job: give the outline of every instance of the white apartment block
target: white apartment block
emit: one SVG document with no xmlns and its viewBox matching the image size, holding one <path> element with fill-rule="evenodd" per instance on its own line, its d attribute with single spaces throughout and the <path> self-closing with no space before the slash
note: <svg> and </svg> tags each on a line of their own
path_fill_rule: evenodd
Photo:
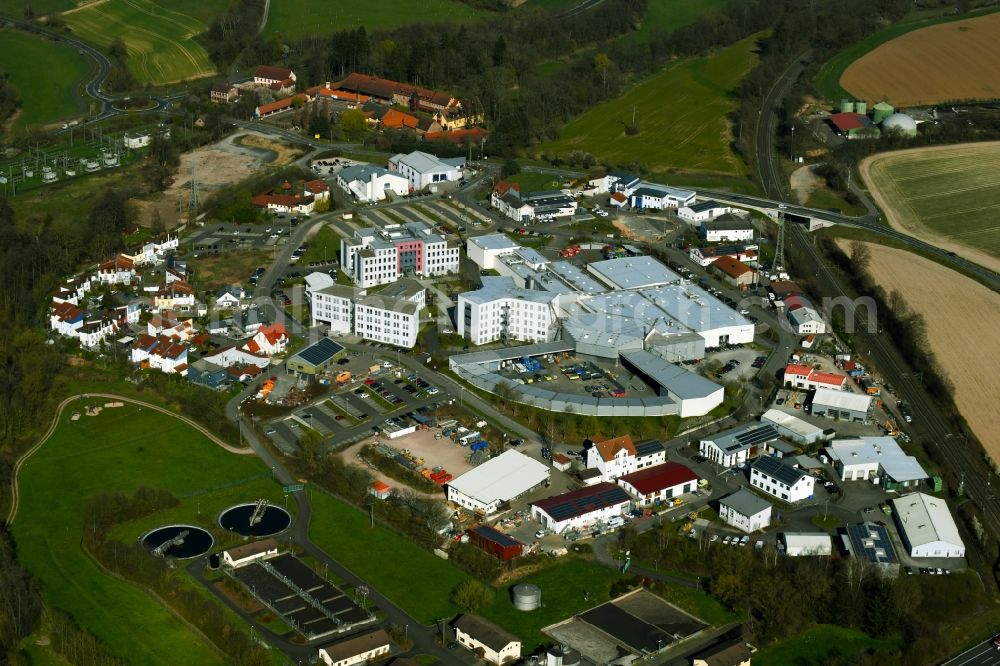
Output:
<svg viewBox="0 0 1000 666">
<path fill-rule="evenodd" d="M 554 338 L 558 295 L 550 292 L 536 291 L 515 287 L 511 278 L 483 277 L 483 288 L 477 291 L 460 294 L 456 314 L 458 334 L 479 345 L 500 340 L 507 340 L 537 343 L 550 341 Z"/>
<path fill-rule="evenodd" d="M 405 177 L 382 168 L 366 165 L 345 167 L 338 175 L 337 183 L 346 193 L 351 195 L 355 200 L 362 202 L 374 202 L 381 201 L 392 195 L 401 197 L 410 193 L 410 183 Z"/>
<path fill-rule="evenodd" d="M 383 230 L 369 229 L 357 230 L 353 239 L 341 239 L 341 266 L 359 287 L 366 288 L 394 282 L 400 277 L 409 273 L 426 277 L 449 274 L 458 271 L 460 248 L 449 243 L 423 224 L 413 223 L 404 226 L 392 225 Z"/>
<path fill-rule="evenodd" d="M 313 292 L 310 304 L 312 326 L 323 325 L 329 326 L 330 333 L 345 335 L 350 334 L 353 329 L 353 299 L 357 296 L 354 288 L 341 285 L 333 285 Z"/>
<path fill-rule="evenodd" d="M 403 299 L 388 299 L 376 294 L 362 299 L 355 304 L 354 321 L 355 334 L 369 340 L 406 348 L 414 348 L 419 330 L 419 307 L 413 302 Z"/>
</svg>

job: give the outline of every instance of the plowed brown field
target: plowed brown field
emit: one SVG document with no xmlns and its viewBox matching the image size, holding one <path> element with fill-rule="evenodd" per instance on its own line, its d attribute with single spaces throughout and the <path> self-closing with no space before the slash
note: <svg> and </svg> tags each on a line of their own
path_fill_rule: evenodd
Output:
<svg viewBox="0 0 1000 666">
<path fill-rule="evenodd" d="M 937 263 L 904 250 L 866 242 L 871 251 L 869 272 L 874 280 L 888 292 L 896 288 L 910 307 L 925 318 L 928 341 L 942 368 L 953 384 L 956 405 L 974 433 L 995 461 L 1000 462 L 1000 411 L 996 407 L 995 377 L 1000 376 L 1000 354 L 995 353 L 996 331 L 1000 329 L 1000 295 L 979 283 Z M 849 241 L 839 241 L 843 250 L 849 252 Z"/>
<path fill-rule="evenodd" d="M 897 106 L 934 104 L 964 100 L 1000 99 L 1000 12 L 985 16 L 936 25 L 910 32 L 883 44 L 852 63 L 841 76 L 840 85 L 857 98 L 873 102 L 886 100 Z"/>
</svg>

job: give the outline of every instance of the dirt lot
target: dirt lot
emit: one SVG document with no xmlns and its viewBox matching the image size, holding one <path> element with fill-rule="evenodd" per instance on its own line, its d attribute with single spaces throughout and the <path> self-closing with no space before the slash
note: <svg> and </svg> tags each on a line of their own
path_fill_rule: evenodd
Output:
<svg viewBox="0 0 1000 666">
<path fill-rule="evenodd" d="M 872 256 L 870 271 L 875 281 L 887 290 L 897 289 L 903 294 L 908 305 L 925 317 L 930 345 L 954 385 L 957 406 L 973 431 L 996 461 L 1000 461 L 1000 413 L 996 408 L 994 377 L 1000 376 L 1000 356 L 995 352 L 996 331 L 1000 329 L 1000 296 L 984 286 L 936 263 L 903 250 L 868 243 Z M 843 249 L 848 252 L 848 242 L 841 242 Z"/>
<path fill-rule="evenodd" d="M 897 106 L 932 104 L 962 100 L 995 99 L 1000 88 L 1000 13 L 936 25 L 905 34 L 881 45 L 857 60 L 846 69 L 840 79 L 841 86 L 859 99 L 875 102 L 884 99 Z"/>
<path fill-rule="evenodd" d="M 259 266 L 266 266 L 272 254 L 270 250 L 262 249 L 245 249 L 226 252 L 214 255 L 206 255 L 188 261 L 195 272 L 194 282 L 198 289 L 213 291 L 230 284 L 244 284 L 255 268 Z"/>
<path fill-rule="evenodd" d="M 417 458 L 424 458 L 425 466 L 432 467 L 440 466 L 456 477 L 470 470 L 473 466 L 465 459 L 469 454 L 469 449 L 447 439 L 434 440 L 434 435 L 439 429 L 417 430 L 415 433 L 394 439 L 381 438 L 381 442 L 399 451 L 409 449 Z M 346 449 L 339 454 L 345 462 L 356 462 L 356 456 L 364 445 L 374 443 L 375 438 L 370 438 Z M 377 478 L 392 486 L 401 486 L 400 482 L 390 478 L 374 470 L 368 470 Z"/>
<path fill-rule="evenodd" d="M 790 177 L 790 186 L 795 193 L 799 204 L 805 205 L 809 199 L 811 195 L 816 189 L 824 186 L 824 181 L 813 172 L 812 165 L 806 165 L 795 170 Z"/>
<path fill-rule="evenodd" d="M 160 218 L 168 229 L 178 226 L 186 215 L 191 198 L 191 181 L 193 168 L 197 178 L 200 200 L 204 201 L 210 194 L 222 185 L 236 182 L 250 176 L 263 165 L 283 166 L 302 153 L 262 135 L 248 133 L 228 137 L 212 145 L 203 147 L 181 155 L 181 162 L 171 186 L 150 201 L 134 201 L 139 211 L 139 223 L 147 226 L 151 225 L 155 211 L 159 211 Z"/>
<path fill-rule="evenodd" d="M 862 177 L 879 207 L 884 211 L 891 226 L 995 271 L 1000 271 L 1000 263 L 995 250 L 998 233 L 996 222 L 1000 185 L 1000 142 L 977 143 L 927 147 L 883 153 L 863 159 L 859 168 Z"/>
</svg>

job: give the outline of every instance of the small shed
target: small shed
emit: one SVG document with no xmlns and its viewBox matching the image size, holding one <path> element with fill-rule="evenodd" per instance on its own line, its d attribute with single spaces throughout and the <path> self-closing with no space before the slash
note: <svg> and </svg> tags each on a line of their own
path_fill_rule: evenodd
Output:
<svg viewBox="0 0 1000 666">
<path fill-rule="evenodd" d="M 568 471 L 572 465 L 572 460 L 564 454 L 558 453 L 552 456 L 552 466 L 560 471 Z"/>
<path fill-rule="evenodd" d="M 392 493 L 392 487 L 381 481 L 377 480 L 369 487 L 369 493 L 378 499 L 383 500 L 387 499 Z"/>
<path fill-rule="evenodd" d="M 469 530 L 470 539 L 475 545 L 503 561 L 508 561 L 523 554 L 524 544 L 510 536 L 485 525 L 481 525 Z"/>
</svg>

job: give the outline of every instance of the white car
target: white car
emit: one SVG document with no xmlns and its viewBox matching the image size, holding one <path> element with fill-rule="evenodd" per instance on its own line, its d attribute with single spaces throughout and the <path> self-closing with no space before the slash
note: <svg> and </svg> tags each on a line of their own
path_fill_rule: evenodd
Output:
<svg viewBox="0 0 1000 666">
<path fill-rule="evenodd" d="M 546 533 L 545 530 L 538 530 L 534 535 L 536 539 L 540 539 L 544 537 L 545 537 Z"/>
<path fill-rule="evenodd" d="M 730 544 L 733 541 L 733 537 L 727 535 L 723 540 L 723 544 L 726 545 Z"/>
<path fill-rule="evenodd" d="M 393 367 L 391 362 L 387 361 L 385 361 L 382 363 L 382 367 L 388 369 Z"/>
</svg>

